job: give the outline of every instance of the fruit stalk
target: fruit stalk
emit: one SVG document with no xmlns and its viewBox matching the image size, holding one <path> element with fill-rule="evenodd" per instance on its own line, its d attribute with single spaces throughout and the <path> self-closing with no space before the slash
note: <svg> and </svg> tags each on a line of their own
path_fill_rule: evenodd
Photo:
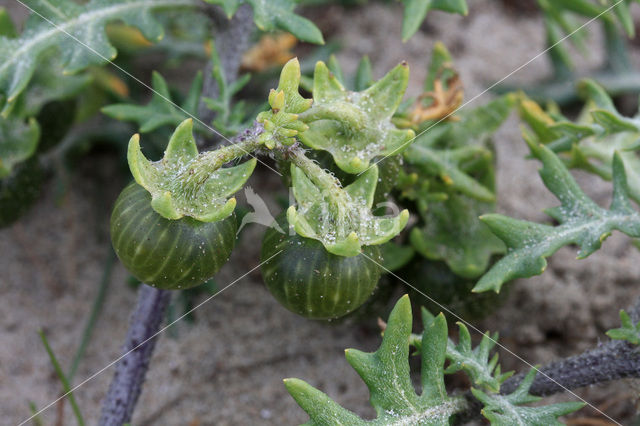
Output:
<svg viewBox="0 0 640 426">
<path fill-rule="evenodd" d="M 112 381 L 103 403 L 99 426 L 118 426 L 130 422 L 134 409 L 141 391 L 152 354 L 157 340 L 155 336 L 161 325 L 171 298 L 171 292 L 167 290 L 161 290 L 142 284 L 140 288 L 137 304 L 131 318 L 123 349 L 124 357 L 118 361 Z"/>
</svg>

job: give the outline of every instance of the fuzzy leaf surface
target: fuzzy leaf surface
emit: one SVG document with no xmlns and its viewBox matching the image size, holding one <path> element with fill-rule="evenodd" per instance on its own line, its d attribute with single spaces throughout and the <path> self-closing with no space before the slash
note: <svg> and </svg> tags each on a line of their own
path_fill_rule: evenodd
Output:
<svg viewBox="0 0 640 426">
<path fill-rule="evenodd" d="M 91 65 L 101 64 L 116 57 L 116 51 L 106 36 L 105 27 L 108 22 L 120 20 L 129 25 L 137 27 L 148 40 L 157 41 L 161 39 L 164 32 L 162 27 L 153 16 L 154 11 L 161 9 L 198 6 L 198 1 L 191 0 L 92 0 L 85 4 L 79 4 L 71 0 L 53 0 L 49 1 L 25 0 L 25 4 L 37 12 L 31 14 L 21 35 L 17 38 L 0 37 L 0 104 L 3 114 L 7 114 L 11 104 L 26 88 L 36 70 L 40 66 L 42 57 L 46 52 L 55 51 L 60 55 L 64 73 L 69 74 L 77 73 Z"/>
<path fill-rule="evenodd" d="M 581 402 L 569 402 L 531 407 L 522 405 L 540 401 L 542 398 L 528 394 L 536 374 L 536 369 L 531 369 L 517 389 L 509 395 L 489 394 L 475 388 L 471 389 L 474 396 L 484 404 L 483 414 L 494 426 L 548 426 L 563 425 L 557 418 L 563 415 L 569 414 L 582 408 L 585 404 Z"/>
<path fill-rule="evenodd" d="M 421 374 L 422 392 L 419 396 L 413 386 L 409 373 L 409 342 L 412 320 L 409 298 L 405 296 L 398 301 L 390 316 L 381 346 L 376 352 L 367 353 L 352 349 L 346 351 L 346 359 L 358 373 L 369 389 L 371 403 L 378 415 L 372 420 L 364 420 L 337 404 L 327 395 L 303 381 L 298 379 L 285 379 L 285 386 L 296 401 L 311 417 L 307 425 L 320 426 L 340 424 L 361 425 L 449 425 L 449 418 L 467 405 L 461 397 L 449 397 L 444 386 L 444 365 L 447 340 L 447 325 L 443 315 L 439 315 L 422 334 L 422 370 Z"/>
<path fill-rule="evenodd" d="M 491 334 L 487 331 L 483 336 L 479 345 L 473 349 L 470 334 L 467 327 L 462 323 L 458 322 L 459 332 L 459 341 L 457 345 L 450 337 L 447 342 L 446 358 L 450 361 L 450 365 L 445 369 L 444 374 L 452 374 L 462 370 L 470 378 L 472 385 L 493 393 L 499 392 L 501 384 L 514 373 L 512 372 L 501 373 L 501 368 L 498 364 L 498 353 L 489 359 L 490 353 L 497 343 L 498 333 Z M 421 308 L 422 322 L 425 329 L 436 319 L 425 307 Z M 419 335 L 412 334 L 410 340 L 411 344 L 421 351 L 422 342 Z"/>
<path fill-rule="evenodd" d="M 580 247 L 578 254 L 579 259 L 587 257 L 599 248 L 604 240 L 615 230 L 621 231 L 631 237 L 640 237 L 640 215 L 631 203 L 624 165 L 619 155 L 615 154 L 613 161 L 613 200 L 608 210 L 599 206 L 582 191 L 561 160 L 546 146 L 529 143 L 532 154 L 542 162 L 543 166 L 539 172 L 545 185 L 560 201 L 562 205 L 545 211 L 561 224 L 557 226 L 545 225 L 511 218 L 497 214 L 486 215 L 481 218 L 508 247 L 508 253 L 494 265 L 480 280 L 473 290 L 478 292 L 492 290 L 499 292 L 504 283 L 513 279 L 529 277 L 542 273 L 546 267 L 546 258 L 565 245 L 576 244 Z"/>
<path fill-rule="evenodd" d="M 300 168 L 292 165 L 291 172 L 294 195 L 298 206 L 291 206 L 287 212 L 288 221 L 300 236 L 319 240 L 329 252 L 344 256 L 354 256 L 359 254 L 363 245 L 376 245 L 385 243 L 400 233 L 407 223 L 409 214 L 406 209 L 394 217 L 374 216 L 371 209 L 378 179 L 378 169 L 375 165 L 362 174 L 351 184 L 343 188 L 338 186 L 322 187 L 314 184 Z"/>
</svg>

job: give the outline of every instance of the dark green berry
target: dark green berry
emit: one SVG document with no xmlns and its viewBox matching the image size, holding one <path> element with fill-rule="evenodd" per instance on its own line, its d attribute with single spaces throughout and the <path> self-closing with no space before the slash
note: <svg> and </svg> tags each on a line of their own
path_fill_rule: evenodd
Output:
<svg viewBox="0 0 640 426">
<path fill-rule="evenodd" d="M 133 182 L 123 190 L 115 203 L 111 218 L 111 237 L 113 246 L 117 255 L 131 274 L 144 283 L 163 289 L 186 289 L 200 284 L 212 277 L 228 259 L 235 244 L 237 227 L 234 214 L 220 221 L 206 223 L 187 217 L 176 220 L 168 220 L 156 213 L 151 206 L 151 197 L 147 190 Z"/>
</svg>

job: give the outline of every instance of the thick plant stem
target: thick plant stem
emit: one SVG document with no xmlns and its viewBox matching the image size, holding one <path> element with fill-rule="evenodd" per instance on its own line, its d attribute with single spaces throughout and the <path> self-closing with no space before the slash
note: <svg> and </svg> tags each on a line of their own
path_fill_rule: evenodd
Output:
<svg viewBox="0 0 640 426">
<path fill-rule="evenodd" d="M 103 426 L 120 426 L 130 421 L 136 404 L 141 391 L 149 364 L 157 339 L 152 337 L 157 333 L 165 316 L 165 312 L 170 302 L 171 292 L 167 290 L 160 290 L 143 284 L 139 291 L 138 301 L 130 321 L 130 326 L 124 343 L 123 354 L 127 355 L 117 363 L 116 370 L 107 394 L 104 400 L 99 425 Z"/>
<path fill-rule="evenodd" d="M 530 391 L 533 395 L 546 396 L 561 392 L 565 390 L 626 378 L 640 378 L 640 348 L 625 341 L 611 340 L 592 349 L 586 351 L 581 354 L 551 363 L 541 368 L 532 385 Z M 513 392 L 523 379 L 525 374 L 521 373 L 507 380 L 501 387 L 501 393 L 508 393 Z M 629 312 L 633 323 L 640 321 L 640 300 L 639 298 Z"/>
<path fill-rule="evenodd" d="M 228 19 L 221 13 L 214 14 L 213 18 L 216 24 L 215 42 L 224 74 L 229 85 L 236 80 L 244 52 L 249 48 L 251 35 L 253 30 L 253 15 L 251 7 L 243 3 L 232 18 Z M 218 84 L 212 73 L 213 62 L 209 61 L 204 72 L 204 80 L 201 100 L 198 109 L 198 116 L 204 123 L 211 123 L 215 116 L 215 112 L 208 108 L 203 98 L 217 98 L 219 94 Z"/>
<path fill-rule="evenodd" d="M 554 362 L 541 368 L 532 385 L 530 391 L 532 395 L 545 396 L 555 394 L 566 390 L 625 378 L 640 377 L 640 352 L 637 347 L 625 341 L 610 341 L 595 348 L 578 355 Z M 520 373 L 506 381 L 501 388 L 501 393 L 512 393 L 524 378 L 524 374 Z"/>
<path fill-rule="evenodd" d="M 627 378 L 640 378 L 640 348 L 625 341 L 611 340 L 594 348 L 575 356 L 553 362 L 540 368 L 529 391 L 533 395 L 543 397 L 586 386 Z M 470 392 L 466 392 L 467 408 L 456 415 L 455 425 L 465 424 L 469 421 L 478 418 L 482 405 Z M 525 371 L 511 377 L 501 385 L 500 394 L 511 394 L 521 383 L 527 372 Z M 634 324 L 640 320 L 640 297 L 628 312 Z"/>
</svg>

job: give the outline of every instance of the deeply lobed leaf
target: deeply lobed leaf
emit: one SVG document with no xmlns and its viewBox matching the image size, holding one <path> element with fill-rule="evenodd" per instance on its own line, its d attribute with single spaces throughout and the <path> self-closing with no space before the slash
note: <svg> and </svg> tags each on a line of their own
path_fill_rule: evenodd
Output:
<svg viewBox="0 0 640 426">
<path fill-rule="evenodd" d="M 159 73 L 154 71 L 152 75 L 152 81 L 153 93 L 151 101 L 146 106 L 140 106 L 136 104 L 114 104 L 102 108 L 102 112 L 109 116 L 118 120 L 129 121 L 133 121 L 138 123 L 140 133 L 147 133 L 163 126 L 171 126 L 176 127 L 187 118 L 194 116 L 197 112 L 198 102 L 202 89 L 203 80 L 200 72 L 195 76 L 188 94 L 184 102 L 180 108 L 176 106 L 172 100 L 168 85 L 164 79 Z"/>
<path fill-rule="evenodd" d="M 466 403 L 461 397 L 451 397 L 447 395 L 444 383 L 443 369 L 447 338 L 447 325 L 443 315 L 439 315 L 424 332 L 422 339 L 422 394 L 416 395 L 409 373 L 409 339 L 412 321 L 409 298 L 405 296 L 400 299 L 391 313 L 381 346 L 376 352 L 368 353 L 350 349 L 345 352 L 347 360 L 358 373 L 369 389 L 371 403 L 376 410 L 377 416 L 374 420 L 366 421 L 335 403 L 327 395 L 298 379 L 285 379 L 285 385 L 289 392 L 310 417 L 309 425 L 332 425 L 339 424 L 362 425 L 448 425 L 451 416 L 465 407 Z"/>
<path fill-rule="evenodd" d="M 473 385 L 483 389 L 472 388 L 473 394 L 485 405 L 481 413 L 490 420 L 492 425 L 545 425 L 560 424 L 556 418 L 582 408 L 583 403 L 566 403 L 547 405 L 523 406 L 542 399 L 531 395 L 529 391 L 536 371 L 532 370 L 516 390 L 510 395 L 499 394 L 500 385 L 511 373 L 501 374 L 496 355 L 489 361 L 489 353 L 496 342 L 486 334 L 478 347 L 472 350 L 468 330 L 460 325 L 461 336 L 459 345 L 454 344 L 447 336 L 447 324 L 443 314 L 434 317 L 427 310 L 422 309 L 424 330 L 421 335 L 411 334 L 412 322 L 411 307 L 408 296 L 404 296 L 396 304 L 384 329 L 382 344 L 371 354 L 348 348 L 345 352 L 347 360 L 358 373 L 369 389 L 370 401 L 376 412 L 376 419 L 364 420 L 335 402 L 326 394 L 299 379 L 285 379 L 285 387 L 299 405 L 306 411 L 310 418 L 306 425 L 319 426 L 342 424 L 349 425 L 450 425 L 453 415 L 469 408 L 463 396 L 448 396 L 444 382 L 444 374 L 461 370 L 470 375 Z M 410 345 L 416 346 L 421 359 L 421 395 L 416 394 L 411 379 L 408 359 Z M 450 368 L 444 369 L 445 357 L 451 361 Z"/>
<path fill-rule="evenodd" d="M 108 22 L 119 20 L 138 28 L 148 40 L 157 41 L 163 37 L 163 28 L 153 16 L 155 10 L 166 8 L 195 7 L 199 3 L 193 0 L 93 0 L 81 5 L 70 0 L 53 0 L 45 2 L 34 0 L 25 0 L 25 4 L 35 11 L 28 20 L 24 30 L 20 37 L 13 39 L 0 36 L 0 105 L 3 115 L 7 115 L 16 99 L 26 88 L 46 52 L 56 51 L 60 57 L 64 72 L 68 74 L 77 73 L 91 65 L 100 64 L 113 59 L 116 55 L 116 50 L 110 43 L 105 33 L 105 26 Z"/>
<path fill-rule="evenodd" d="M 558 421 L 558 417 L 574 412 L 586 405 L 581 402 L 569 402 L 531 407 L 521 405 L 539 401 L 543 398 L 528 394 L 536 374 L 537 370 L 532 368 L 515 391 L 509 395 L 489 394 L 478 389 L 472 388 L 472 394 L 484 404 L 482 413 L 491 423 L 491 425 L 502 426 L 520 425 L 525 426 L 540 426 L 563 425 Z"/>
<path fill-rule="evenodd" d="M 542 273 L 546 267 L 546 258 L 563 246 L 576 243 L 580 248 L 577 258 L 585 258 L 598 249 L 602 243 L 614 230 L 618 230 L 632 237 L 640 237 L 640 214 L 632 207 L 624 165 L 620 156 L 616 153 L 613 160 L 613 178 L 614 184 L 613 199 L 609 210 L 600 207 L 583 192 L 560 159 L 546 146 L 530 143 L 531 152 L 544 164 L 539 173 L 545 184 L 561 202 L 560 206 L 547 210 L 548 214 L 559 222 L 558 226 L 544 225 L 515 219 L 496 214 L 485 215 L 481 218 L 508 247 L 508 253 L 490 269 L 480 280 L 473 290 L 478 292 L 492 290 L 498 292 L 504 283 L 512 279 L 528 277 Z"/>
</svg>

